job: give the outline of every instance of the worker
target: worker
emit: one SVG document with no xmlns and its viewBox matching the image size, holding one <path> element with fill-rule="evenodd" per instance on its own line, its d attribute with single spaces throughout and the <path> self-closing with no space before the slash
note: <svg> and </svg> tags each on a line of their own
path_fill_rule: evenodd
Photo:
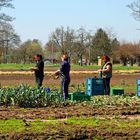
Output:
<svg viewBox="0 0 140 140">
<path fill-rule="evenodd" d="M 68 99 L 68 90 L 70 82 L 70 64 L 68 60 L 68 55 L 66 54 L 62 54 L 61 59 L 62 60 L 61 64 L 60 69 L 55 72 L 54 75 L 59 75 L 61 79 L 61 92 L 64 98 L 64 99 Z"/>
<path fill-rule="evenodd" d="M 106 55 L 105 54 L 102 58 L 102 60 L 104 63 L 101 69 L 100 69 L 97 71 L 101 73 L 101 77 L 103 78 L 103 82 L 105 95 L 110 95 L 110 82 L 112 75 L 112 63 L 110 62 L 110 58 Z"/>
<path fill-rule="evenodd" d="M 35 74 L 35 78 L 37 86 L 39 89 L 41 87 L 43 82 L 44 76 L 44 63 L 42 57 L 42 55 L 38 54 L 37 53 L 34 57 L 35 63 L 36 61 L 36 66 L 33 68 L 31 68 L 32 72 L 33 70 Z"/>
</svg>

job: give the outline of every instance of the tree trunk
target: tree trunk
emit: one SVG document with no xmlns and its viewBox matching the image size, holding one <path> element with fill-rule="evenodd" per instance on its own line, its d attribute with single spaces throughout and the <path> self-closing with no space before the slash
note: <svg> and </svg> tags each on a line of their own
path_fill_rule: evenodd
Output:
<svg viewBox="0 0 140 140">
<path fill-rule="evenodd" d="M 128 65 L 127 64 L 126 58 L 121 58 L 120 61 L 120 63 L 124 66 Z"/>
<path fill-rule="evenodd" d="M 80 66 L 83 66 L 82 54 L 80 57 Z"/>
<path fill-rule="evenodd" d="M 136 58 L 136 62 L 137 66 L 140 66 L 140 56 Z"/>
</svg>

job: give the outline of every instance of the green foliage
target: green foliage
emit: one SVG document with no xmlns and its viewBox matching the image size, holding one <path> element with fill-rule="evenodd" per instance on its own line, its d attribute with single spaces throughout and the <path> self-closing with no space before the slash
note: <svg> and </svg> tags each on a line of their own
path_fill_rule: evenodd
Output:
<svg viewBox="0 0 140 140">
<path fill-rule="evenodd" d="M 91 99 L 91 101 L 87 103 L 90 104 L 92 106 L 136 106 L 140 105 L 140 98 L 136 96 L 130 97 L 132 96 L 93 96 Z"/>
<path fill-rule="evenodd" d="M 93 41 L 92 46 L 92 52 L 93 56 L 92 54 L 92 59 L 95 60 L 97 59 L 97 56 L 101 56 L 105 54 L 110 56 L 112 53 L 111 39 L 110 39 L 108 35 L 104 30 L 100 28 L 101 29 L 98 29 L 94 37 L 93 38 L 92 43 Z"/>
<path fill-rule="evenodd" d="M 45 91 L 45 89 L 43 88 L 31 88 L 30 86 L 26 85 L 21 85 L 15 88 L 1 88 L 0 91 L 0 105 L 4 105 L 9 106 L 11 105 L 23 107 L 38 107 L 53 106 L 51 105 L 57 106 L 64 105 L 65 103 L 65 102 L 61 96 L 58 92 L 59 91 L 55 90 L 50 92 Z"/>
<path fill-rule="evenodd" d="M 60 106 L 74 105 L 79 104 L 79 102 L 73 102 L 68 100 L 64 100 L 60 93 L 59 94 L 58 90 L 51 90 L 50 92 L 46 91 L 43 87 L 41 88 L 33 88 L 27 85 L 20 85 L 20 86 L 13 88 L 0 88 L 0 106 L 10 106 L 29 107 L 37 107 Z M 89 106 L 139 106 L 140 104 L 140 98 L 137 96 L 92 96 L 90 101 L 81 101 L 80 104 L 86 105 Z"/>
</svg>

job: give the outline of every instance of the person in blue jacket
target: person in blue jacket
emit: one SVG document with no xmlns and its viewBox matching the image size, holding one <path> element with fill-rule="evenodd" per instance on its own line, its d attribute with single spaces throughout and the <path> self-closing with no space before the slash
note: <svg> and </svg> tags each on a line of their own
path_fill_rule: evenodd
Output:
<svg viewBox="0 0 140 140">
<path fill-rule="evenodd" d="M 62 60 L 61 64 L 60 69 L 55 72 L 56 75 L 58 75 L 58 73 L 61 79 L 61 92 L 65 100 L 66 99 L 68 98 L 68 90 L 70 82 L 70 64 L 68 60 L 68 55 L 66 54 L 62 54 L 61 59 Z"/>
</svg>

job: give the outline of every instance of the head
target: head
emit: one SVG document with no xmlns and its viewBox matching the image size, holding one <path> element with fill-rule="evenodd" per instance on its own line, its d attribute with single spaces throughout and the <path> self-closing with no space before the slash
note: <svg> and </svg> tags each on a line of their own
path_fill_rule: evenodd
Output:
<svg viewBox="0 0 140 140">
<path fill-rule="evenodd" d="M 111 61 L 110 60 L 110 59 L 107 55 L 103 55 L 105 56 L 102 56 L 102 60 L 105 62 Z"/>
<path fill-rule="evenodd" d="M 64 61 L 68 61 L 68 55 L 66 54 L 62 54 L 61 56 L 61 60 Z"/>
<path fill-rule="evenodd" d="M 34 56 L 34 60 L 37 61 L 43 60 L 42 59 L 42 55 L 38 54 L 37 54 Z"/>
</svg>

